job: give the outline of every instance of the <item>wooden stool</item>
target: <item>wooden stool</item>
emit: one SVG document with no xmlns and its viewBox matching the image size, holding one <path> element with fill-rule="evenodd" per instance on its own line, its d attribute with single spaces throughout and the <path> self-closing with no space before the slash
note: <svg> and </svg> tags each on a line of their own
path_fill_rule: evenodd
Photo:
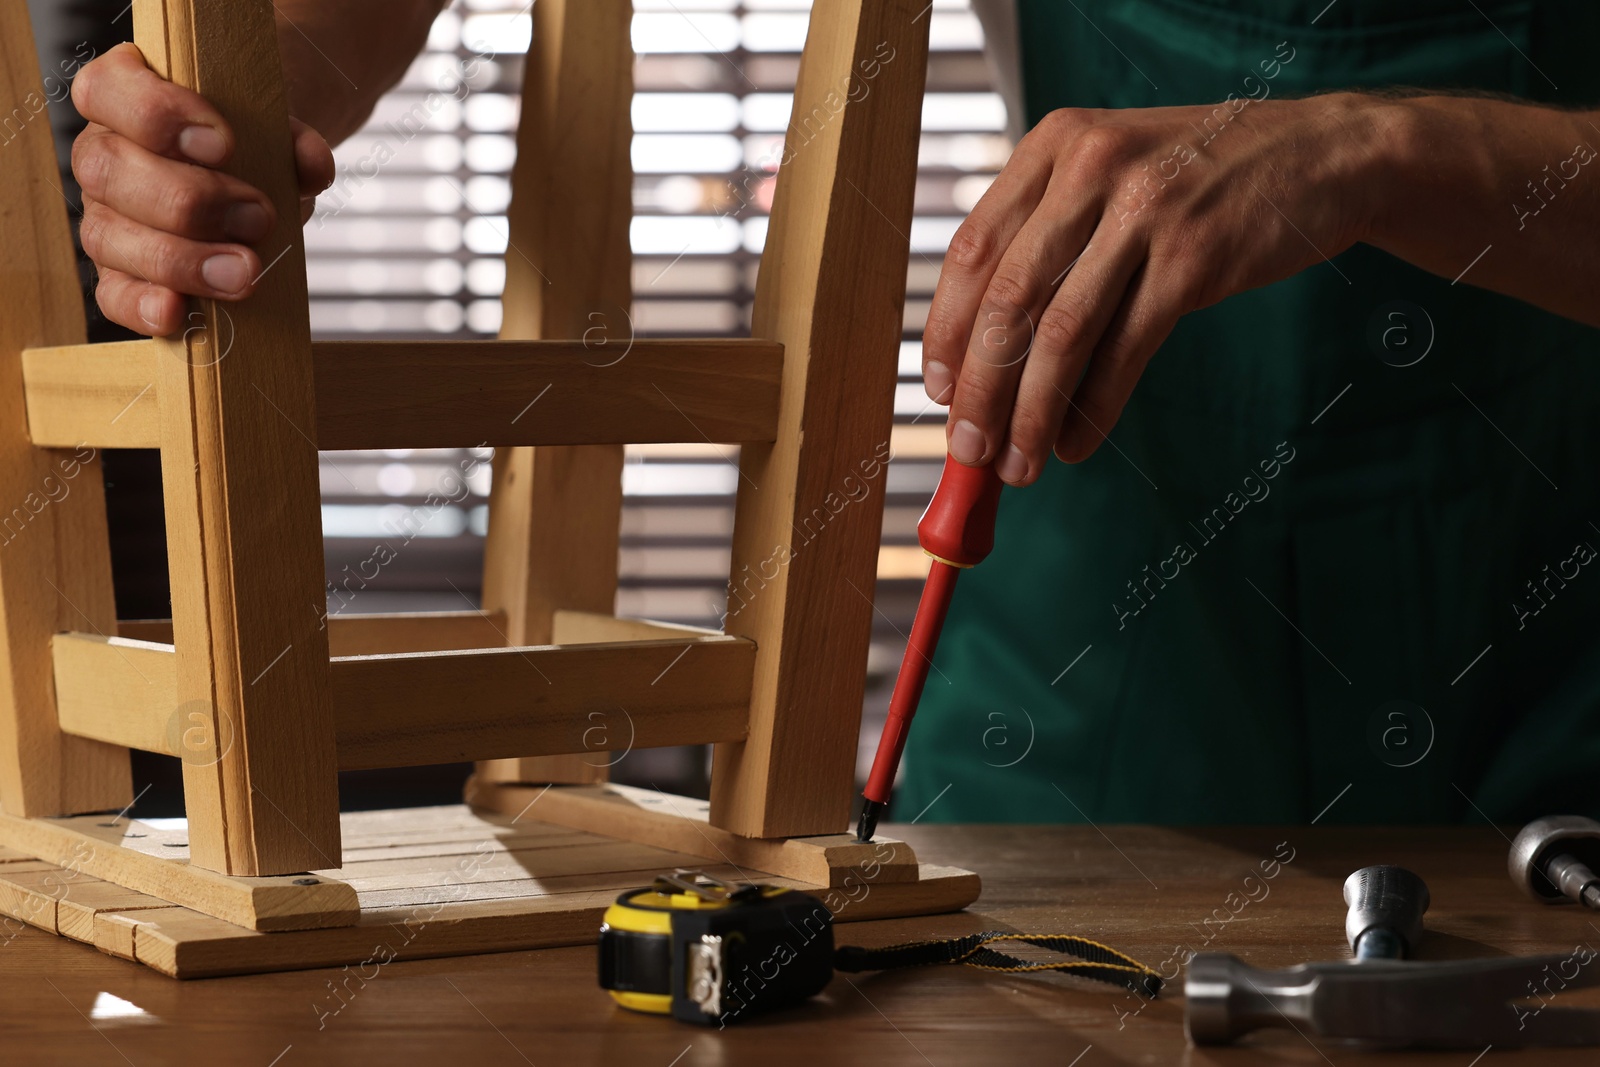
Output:
<svg viewBox="0 0 1600 1067">
<path fill-rule="evenodd" d="M 135 0 L 135 37 L 153 69 L 211 99 L 238 134 L 230 171 L 269 194 L 278 209 L 257 293 L 239 304 L 197 300 L 181 336 L 89 346 L 48 121 L 28 122 L 0 165 L 0 680 L 0 860 L 0 910 L 183 976 L 361 961 L 375 929 L 430 907 L 434 931 L 397 955 L 436 955 L 592 940 L 604 903 L 663 868 L 709 860 L 728 872 L 853 891 L 829 903 L 846 919 L 960 908 L 978 895 L 975 875 L 920 865 L 905 844 L 847 837 L 883 496 L 834 508 L 855 485 L 884 477 L 905 281 L 928 27 L 925 0 L 817 0 L 803 60 L 756 293 L 752 340 L 641 340 L 630 329 L 632 6 L 623 0 L 538 0 L 508 224 L 503 328 L 500 341 L 313 342 L 283 82 L 269 0 Z M 322 564 L 317 449 L 495 446 L 482 611 L 330 617 Z M 741 443 L 727 632 L 614 618 L 624 442 Z M 172 621 L 116 620 L 98 449 L 161 448 L 172 586 Z M 338 813 L 337 770 L 481 761 L 464 808 L 346 814 Z M 715 742 L 710 804 L 605 785 L 596 751 Z M 182 757 L 187 824 L 153 825 L 110 814 L 131 805 L 128 747 Z M 0 3 L 7 101 L 40 92 L 25 4 Z"/>
</svg>

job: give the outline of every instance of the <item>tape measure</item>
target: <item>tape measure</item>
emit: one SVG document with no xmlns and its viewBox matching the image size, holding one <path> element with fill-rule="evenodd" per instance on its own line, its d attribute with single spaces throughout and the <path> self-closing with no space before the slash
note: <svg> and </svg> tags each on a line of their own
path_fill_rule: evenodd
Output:
<svg viewBox="0 0 1600 1067">
<path fill-rule="evenodd" d="M 1055 970 L 1124 986 L 1147 998 L 1157 996 L 1163 981 L 1153 969 L 1110 947 L 1073 935 L 993 932 L 908 943 L 880 949 L 834 946 L 832 914 L 819 899 L 801 891 L 777 886 L 726 882 L 697 871 L 682 870 L 657 878 L 653 885 L 624 892 L 604 913 L 599 942 L 599 983 L 621 1007 L 704 1025 L 724 1026 L 747 1016 L 803 1002 L 829 985 L 835 970 L 855 972 L 949 962 L 1010 973 Z M 1074 958 L 1042 961 L 1019 958 L 991 946 L 1006 942 L 1022 942 Z"/>
</svg>

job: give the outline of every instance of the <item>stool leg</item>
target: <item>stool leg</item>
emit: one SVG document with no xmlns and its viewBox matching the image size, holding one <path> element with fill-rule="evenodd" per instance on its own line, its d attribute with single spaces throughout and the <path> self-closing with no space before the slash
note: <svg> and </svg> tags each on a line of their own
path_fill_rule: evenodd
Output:
<svg viewBox="0 0 1600 1067">
<path fill-rule="evenodd" d="M 131 800 L 128 754 L 124 748 L 61 733 L 56 720 L 50 637 L 60 629 L 114 635 L 116 623 L 100 461 L 93 447 L 54 451 L 33 447 L 28 435 L 21 357 L 23 348 L 79 343 L 86 340 L 82 296 L 27 5 L 21 2 L 0 4 L 0 95 L 8 118 L 0 135 L 0 392 L 0 639 L 0 804 L 13 816 L 50 816 L 121 808 Z"/>
<path fill-rule="evenodd" d="M 756 640 L 758 656 L 747 741 L 716 746 L 711 796 L 713 824 L 744 835 L 767 837 L 840 832 L 847 826 L 869 640 L 907 262 L 929 23 L 926 0 L 818 0 L 812 12 L 757 288 L 752 333 L 785 344 L 777 440 L 742 447 L 726 632 Z"/>
<path fill-rule="evenodd" d="M 135 37 L 153 69 L 206 96 L 234 126 L 238 147 L 227 170 L 265 191 L 277 207 L 277 229 L 259 245 L 266 268 L 252 297 L 239 303 L 195 301 L 188 330 L 160 343 L 161 440 L 178 679 L 178 716 L 185 728 L 185 795 L 193 864 L 236 875 L 266 875 L 340 866 L 337 767 L 325 609 L 311 350 L 303 241 L 274 16 L 270 0 L 136 0 Z"/>
<path fill-rule="evenodd" d="M 623 357 L 630 340 L 631 97 L 633 87 L 629 0 L 541 0 L 533 8 L 534 33 L 528 56 L 506 251 L 503 339 L 584 338 L 597 365 Z M 484 572 L 483 608 L 506 613 L 509 645 L 551 643 L 553 611 L 563 609 L 615 613 L 623 451 L 620 444 L 502 449 L 495 456 Z M 606 780 L 609 753 L 485 761 L 477 769 L 481 781 L 582 782 Z M 573 402 L 554 393 L 541 397 L 519 417 L 539 419 L 540 407 Z"/>
</svg>

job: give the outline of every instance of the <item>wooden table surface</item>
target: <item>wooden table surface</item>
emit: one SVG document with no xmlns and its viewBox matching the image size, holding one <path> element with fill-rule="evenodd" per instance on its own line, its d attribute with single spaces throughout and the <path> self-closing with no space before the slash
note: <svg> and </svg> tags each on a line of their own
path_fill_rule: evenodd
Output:
<svg viewBox="0 0 1600 1067">
<path fill-rule="evenodd" d="M 1258 1035 L 1250 1045 L 1220 1050 L 1186 1047 L 1180 986 L 1144 1008 L 1128 993 L 1055 975 L 1009 976 L 952 967 L 837 978 L 821 997 L 803 1008 L 717 1032 L 621 1011 L 595 986 L 594 949 L 585 947 L 390 964 L 365 983 L 350 978 L 343 1002 L 332 991 L 346 975 L 329 970 L 180 982 L 27 927 L 0 944 L 0 1065 L 168 1065 L 448 1064 L 463 1067 L 605 1063 L 654 1067 L 742 1064 L 1056 1064 L 1377 1064 L 1423 1062 L 1469 1067 L 1478 1052 L 1375 1053 L 1282 1031 Z M 1182 947 L 1226 951 L 1266 967 L 1346 956 L 1341 881 L 1356 866 L 1386 862 L 1410 866 L 1430 884 L 1433 900 L 1425 958 L 1571 951 L 1578 944 L 1600 945 L 1600 917 L 1571 907 L 1541 907 L 1522 897 L 1505 874 L 1506 839 L 1493 827 L 1444 829 L 1248 828 L 1193 830 L 1142 827 L 966 827 L 886 827 L 914 844 L 924 860 L 968 866 L 984 874 L 984 895 L 967 914 L 842 925 L 839 942 L 871 945 L 997 928 L 1078 933 L 1105 941 L 1158 968 Z M 1494 1052 L 1482 1065 L 1600 1063 L 1597 1050 Z M 1592 1006 L 1597 998 L 1569 991 L 1562 1003 Z"/>
</svg>

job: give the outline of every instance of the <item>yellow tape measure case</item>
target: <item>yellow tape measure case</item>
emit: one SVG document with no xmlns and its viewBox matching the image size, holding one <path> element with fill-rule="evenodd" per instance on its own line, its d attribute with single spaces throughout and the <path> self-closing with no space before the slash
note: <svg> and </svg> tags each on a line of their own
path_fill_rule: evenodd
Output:
<svg viewBox="0 0 1600 1067">
<path fill-rule="evenodd" d="M 653 886 L 623 893 L 604 915 L 599 944 L 599 981 L 618 1004 L 631 1010 L 660 1014 L 703 1025 L 725 1025 L 746 1015 L 798 1003 L 820 992 L 832 980 L 834 951 L 831 914 L 819 899 L 796 890 L 762 885 L 733 886 L 702 875 L 692 879 L 682 874 L 659 878 Z"/>
</svg>

